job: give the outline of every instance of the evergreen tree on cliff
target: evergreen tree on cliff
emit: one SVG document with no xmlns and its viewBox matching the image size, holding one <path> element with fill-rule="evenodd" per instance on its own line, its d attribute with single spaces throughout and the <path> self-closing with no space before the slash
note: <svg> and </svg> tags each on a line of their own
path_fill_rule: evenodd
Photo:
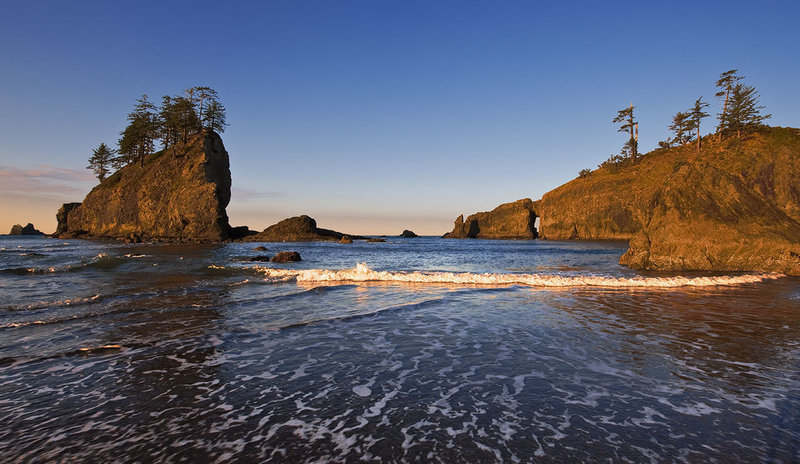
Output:
<svg viewBox="0 0 800 464">
<path fill-rule="evenodd" d="M 690 130 L 695 130 L 696 132 L 698 153 L 700 152 L 701 148 L 702 139 L 700 131 L 701 120 L 709 116 L 710 115 L 703 110 L 709 106 L 709 104 L 702 101 L 702 96 L 696 100 L 694 106 L 689 111 L 689 116 Z"/>
<path fill-rule="evenodd" d="M 192 89 L 197 96 L 198 103 L 197 108 L 197 115 L 199 116 L 198 125 L 198 129 L 208 128 L 205 115 L 208 107 L 214 102 L 218 102 L 218 94 L 216 90 L 206 86 L 197 86 L 192 88 Z"/>
<path fill-rule="evenodd" d="M 620 153 L 625 157 L 634 160 L 638 157 L 638 124 L 634 118 L 634 105 L 631 103 L 630 107 L 618 111 L 618 115 L 613 120 L 614 123 L 622 123 L 617 132 L 628 132 L 630 136 L 628 141 L 624 145 Z"/>
<path fill-rule="evenodd" d="M 156 107 L 150 102 L 146 94 L 138 99 L 133 111 L 128 116 L 129 125 L 121 132 L 122 137 L 119 141 L 119 163 L 128 164 L 137 161 L 143 166 L 145 157 L 153 153 L 155 140 L 159 137 L 161 130 L 160 118 L 156 112 Z"/>
<path fill-rule="evenodd" d="M 672 142 L 678 145 L 683 145 L 691 141 L 692 137 L 691 115 L 687 112 L 678 112 L 673 117 L 673 123 L 667 128 L 675 134 Z"/>
<path fill-rule="evenodd" d="M 114 164 L 114 157 L 116 153 L 116 150 L 109 148 L 105 143 L 101 143 L 98 148 L 93 150 L 93 154 L 89 159 L 89 165 L 86 169 L 91 169 L 100 182 L 102 182 L 110 171 L 111 168 Z"/>
<path fill-rule="evenodd" d="M 738 83 L 731 88 L 728 110 L 720 122 L 721 130 L 724 131 L 736 132 L 739 139 L 743 131 L 751 131 L 763 125 L 763 121 L 771 117 L 770 114 L 762 115 L 760 111 L 766 107 L 759 105 L 758 101 L 759 95 L 755 88 L 751 86 Z"/>
<path fill-rule="evenodd" d="M 719 126 L 718 124 L 717 131 L 721 140 L 724 125 L 724 121 L 727 116 L 730 97 L 733 87 L 744 77 L 735 75 L 739 71 L 736 69 L 732 69 L 721 74 L 715 85 L 720 89 L 715 95 L 716 97 L 725 99 L 724 101 L 722 113 L 718 114 Z"/>
<path fill-rule="evenodd" d="M 224 132 L 226 125 L 226 111 L 224 106 L 215 99 L 208 104 L 203 115 L 204 128 L 220 133 Z"/>
</svg>

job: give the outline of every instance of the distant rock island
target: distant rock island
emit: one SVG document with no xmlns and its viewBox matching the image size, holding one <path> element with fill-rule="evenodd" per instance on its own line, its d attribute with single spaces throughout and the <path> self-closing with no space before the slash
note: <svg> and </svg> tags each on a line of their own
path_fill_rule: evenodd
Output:
<svg viewBox="0 0 800 464">
<path fill-rule="evenodd" d="M 336 241 L 347 243 L 347 239 L 367 239 L 364 237 L 347 234 L 317 227 L 316 220 L 306 215 L 302 215 L 296 217 L 288 218 L 268 227 L 261 232 L 244 238 L 245 241 L 252 242 L 316 241 Z"/>
<path fill-rule="evenodd" d="M 630 247 L 619 263 L 638 269 L 669 270 L 767 271 L 800 275 L 800 130 L 792 128 L 766 127 L 743 138 L 732 137 L 719 141 L 716 135 L 705 137 L 701 153 L 692 145 L 653 150 L 635 163 L 616 170 L 601 168 L 571 181 L 545 194 L 534 206 L 540 218 L 539 235 L 544 239 L 630 240 Z"/>
<path fill-rule="evenodd" d="M 118 238 L 131 240 L 216 241 L 229 238 L 233 232 L 225 210 L 230 200 L 231 177 L 228 154 L 219 135 L 212 131 L 206 130 L 190 137 L 186 144 L 180 144 L 146 158 L 143 164 L 131 163 L 105 179 L 88 194 L 82 203 L 67 203 L 57 212 L 58 226 L 55 235 L 62 238 Z"/>
<path fill-rule="evenodd" d="M 44 233 L 36 229 L 32 223 L 28 223 L 24 228 L 21 224 L 17 224 L 13 225 L 8 235 L 25 235 L 29 236 L 40 235 L 45 235 Z"/>
<path fill-rule="evenodd" d="M 442 237 L 446 238 L 463 239 L 468 238 L 491 239 L 507 239 L 528 240 L 537 238 L 537 232 L 535 226 L 537 215 L 534 209 L 533 202 L 529 199 L 522 199 L 514 202 L 503 204 L 489 212 L 481 212 L 468 216 L 465 221 L 462 214 L 455 221 L 453 230 Z"/>
</svg>

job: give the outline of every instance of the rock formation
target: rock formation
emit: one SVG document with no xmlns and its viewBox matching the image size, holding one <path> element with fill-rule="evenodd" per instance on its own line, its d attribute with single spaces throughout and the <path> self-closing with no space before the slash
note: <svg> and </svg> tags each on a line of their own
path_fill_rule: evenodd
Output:
<svg viewBox="0 0 800 464">
<path fill-rule="evenodd" d="M 503 204 L 489 212 L 481 212 L 468 216 L 465 221 L 462 214 L 455 220 L 453 232 L 445 234 L 445 238 L 515 239 L 528 240 L 537 238 L 537 231 L 535 227 L 535 222 L 537 217 L 533 203 L 530 199 L 522 199 L 515 202 Z"/>
<path fill-rule="evenodd" d="M 25 235 L 29 236 L 34 235 L 46 235 L 40 231 L 36 229 L 32 223 L 28 223 L 25 227 L 19 224 L 14 225 L 11 230 L 9 234 L 12 235 Z"/>
<path fill-rule="evenodd" d="M 419 236 L 410 230 L 404 230 L 400 235 L 400 237 L 407 238 L 416 238 Z"/>
<path fill-rule="evenodd" d="M 602 168 L 548 192 L 534 205 L 540 216 L 540 237 L 548 239 L 630 239 L 630 248 L 621 259 L 621 263 L 635 268 L 665 270 L 772 271 L 800 275 L 800 162 L 800 130 L 789 128 L 766 128 L 742 139 L 730 138 L 719 142 L 716 136 L 707 138 L 699 155 L 694 145 L 654 150 L 636 163 L 612 171 Z"/>
<path fill-rule="evenodd" d="M 307 215 L 299 216 L 285 219 L 267 228 L 263 232 L 243 238 L 245 241 L 256 242 L 315 241 L 341 241 L 344 237 L 348 237 L 358 239 L 363 239 L 363 237 L 345 234 L 327 229 L 318 228 L 315 220 Z"/>
<path fill-rule="evenodd" d="M 82 204 L 78 202 L 64 203 L 61 208 L 57 211 L 56 217 L 57 221 L 57 229 L 52 236 L 59 237 L 66 233 L 68 226 L 67 222 L 68 214 L 77 207 Z"/>
<path fill-rule="evenodd" d="M 150 156 L 142 167 L 137 163 L 126 166 L 96 186 L 79 205 L 65 204 L 58 213 L 59 225 L 56 235 L 62 237 L 106 237 L 111 238 L 207 241 L 215 241 L 228 238 L 232 232 L 225 209 L 230 200 L 231 179 L 228 154 L 219 135 L 209 130 L 191 138 L 187 144 L 173 147 Z"/>
<path fill-rule="evenodd" d="M 269 260 L 274 263 L 281 263 L 298 262 L 302 260 L 300 254 L 295 251 L 282 251 L 277 254 Z"/>
</svg>

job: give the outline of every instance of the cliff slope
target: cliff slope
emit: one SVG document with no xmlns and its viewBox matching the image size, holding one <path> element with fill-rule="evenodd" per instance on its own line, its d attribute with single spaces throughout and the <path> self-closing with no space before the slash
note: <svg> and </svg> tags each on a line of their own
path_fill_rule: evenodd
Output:
<svg viewBox="0 0 800 464">
<path fill-rule="evenodd" d="M 481 212 L 468 216 L 465 221 L 462 214 L 455 221 L 453 231 L 445 235 L 445 238 L 455 238 L 459 239 L 468 238 L 493 239 L 535 239 L 538 235 L 535 227 L 536 213 L 531 199 L 522 199 L 515 202 L 503 204 L 489 212 Z"/>
<path fill-rule="evenodd" d="M 96 186 L 78 206 L 66 204 L 59 212 L 59 237 L 93 237 L 213 241 L 227 238 L 231 230 L 225 208 L 230 200 L 231 179 L 228 154 L 218 134 L 208 131 L 192 137 L 186 145 L 176 146 L 150 156 L 141 167 L 136 163 L 126 166 Z M 62 222 L 61 216 L 66 216 L 66 222 Z"/>
<path fill-rule="evenodd" d="M 540 216 L 540 237 L 550 239 L 631 239 L 630 248 L 620 262 L 635 268 L 669 270 L 757 270 L 800 275 L 800 130 L 792 128 L 767 128 L 741 139 L 731 138 L 719 142 L 715 136 L 705 137 L 702 153 L 698 153 L 694 145 L 655 150 L 635 164 L 612 170 L 601 168 L 584 177 L 577 178 L 547 193 L 534 205 Z"/>
</svg>

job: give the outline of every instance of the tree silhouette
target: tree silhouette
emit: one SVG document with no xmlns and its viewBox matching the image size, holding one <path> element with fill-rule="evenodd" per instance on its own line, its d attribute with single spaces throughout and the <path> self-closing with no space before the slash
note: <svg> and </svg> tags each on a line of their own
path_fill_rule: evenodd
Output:
<svg viewBox="0 0 800 464">
<path fill-rule="evenodd" d="M 99 148 L 94 149 L 90 158 L 89 159 L 89 165 L 86 169 L 91 169 L 100 182 L 102 182 L 110 171 L 110 169 L 114 164 L 114 155 L 116 154 L 116 150 L 110 148 L 104 143 L 100 143 Z"/>
<path fill-rule="evenodd" d="M 629 139 L 623 146 L 621 153 L 623 156 L 634 160 L 638 157 L 638 124 L 634 118 L 634 106 L 632 102 L 629 107 L 618 111 L 618 115 L 613 120 L 614 123 L 622 123 L 617 132 L 629 132 Z"/>
</svg>

